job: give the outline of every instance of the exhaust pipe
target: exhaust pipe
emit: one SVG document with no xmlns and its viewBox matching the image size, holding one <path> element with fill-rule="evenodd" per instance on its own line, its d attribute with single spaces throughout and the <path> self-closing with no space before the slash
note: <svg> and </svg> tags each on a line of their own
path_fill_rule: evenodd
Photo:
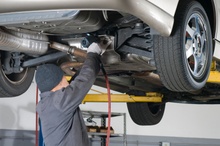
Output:
<svg viewBox="0 0 220 146">
<path fill-rule="evenodd" d="M 72 76 L 75 75 L 77 68 L 78 68 L 82 67 L 83 63 L 79 62 L 73 62 L 69 61 L 71 62 L 66 62 L 61 64 L 60 66 L 63 71 L 68 75 Z"/>
<path fill-rule="evenodd" d="M 79 48 L 78 48 L 74 46 L 69 46 L 55 42 L 52 42 L 50 45 L 50 47 L 60 51 L 63 52 L 69 53 L 69 54 L 80 57 L 85 58 L 86 58 L 87 54 L 87 53 Z"/>
<path fill-rule="evenodd" d="M 40 55 L 46 53 L 48 49 L 48 46 L 47 37 L 43 35 L 34 34 L 30 34 L 17 32 L 10 32 L 15 35 L 12 35 L 10 34 L 2 31 L 1 29 L 0 32 L 0 50 L 15 52 L 20 52 L 25 53 L 31 55 Z M 17 37 L 18 36 L 20 37 Z"/>
</svg>

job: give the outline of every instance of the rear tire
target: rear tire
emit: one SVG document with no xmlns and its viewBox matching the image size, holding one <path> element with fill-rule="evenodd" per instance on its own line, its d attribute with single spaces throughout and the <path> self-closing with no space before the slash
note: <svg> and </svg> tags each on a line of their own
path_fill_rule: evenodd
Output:
<svg viewBox="0 0 220 146">
<path fill-rule="evenodd" d="M 4 69 L 3 69 L 1 61 L 0 62 L 0 97 L 11 97 L 18 96 L 22 94 L 27 91 L 27 90 L 32 82 L 34 76 L 35 70 L 35 68 L 24 68 L 22 72 L 21 73 L 17 73 L 5 74 Z"/>
<path fill-rule="evenodd" d="M 154 125 L 158 124 L 161 120 L 163 116 L 165 108 L 165 103 L 127 103 L 127 106 L 130 116 L 133 121 L 134 122 L 139 125 Z M 146 94 L 143 92 L 132 92 L 135 93 L 131 95 L 136 95 L 142 96 Z"/>
</svg>

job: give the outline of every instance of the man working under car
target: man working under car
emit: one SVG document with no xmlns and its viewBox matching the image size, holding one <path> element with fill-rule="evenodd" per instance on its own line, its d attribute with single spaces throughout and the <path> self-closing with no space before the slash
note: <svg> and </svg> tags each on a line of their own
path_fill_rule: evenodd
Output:
<svg viewBox="0 0 220 146">
<path fill-rule="evenodd" d="M 98 44 L 94 43 L 90 45 L 87 51 L 87 57 L 78 76 L 69 84 L 66 79 L 64 75 L 62 70 L 57 66 L 52 64 L 47 64 L 39 66 L 36 72 L 36 82 L 38 87 L 41 92 L 41 100 L 37 106 L 37 111 L 39 115 L 41 121 L 43 137 L 45 146 L 90 146 L 86 128 L 79 106 L 86 95 L 95 81 L 97 75 L 100 69 L 100 53 L 108 47 L 109 43 L 105 44 L 101 43 Z"/>
</svg>

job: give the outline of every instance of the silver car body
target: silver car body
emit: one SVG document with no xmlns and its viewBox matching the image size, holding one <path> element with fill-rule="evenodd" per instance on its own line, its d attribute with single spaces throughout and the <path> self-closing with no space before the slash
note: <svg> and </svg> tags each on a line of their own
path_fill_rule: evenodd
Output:
<svg viewBox="0 0 220 146">
<path fill-rule="evenodd" d="M 124 12 L 129 13 L 141 19 L 151 27 L 158 31 L 161 35 L 165 36 L 169 36 L 172 31 L 174 23 L 174 17 L 177 7 L 179 0 L 122 0 L 0 0 L 0 11 L 1 15 L 13 13 L 21 13 L 25 11 L 54 10 L 68 9 L 87 10 L 111 10 L 120 11 Z M 214 35 L 215 46 L 214 57 L 220 60 L 220 31 L 218 27 L 220 23 L 220 18 L 219 20 L 220 12 L 220 0 L 213 0 L 215 20 L 215 37 Z"/>
<path fill-rule="evenodd" d="M 214 38 L 215 42 L 215 46 L 214 57 L 218 59 L 220 59 L 220 27 L 219 29 L 220 21 L 220 2 L 219 0 L 215 0 L 213 1 L 215 8 L 215 16 L 216 22 L 215 27 L 216 25 L 215 32 L 215 36 Z"/>
</svg>

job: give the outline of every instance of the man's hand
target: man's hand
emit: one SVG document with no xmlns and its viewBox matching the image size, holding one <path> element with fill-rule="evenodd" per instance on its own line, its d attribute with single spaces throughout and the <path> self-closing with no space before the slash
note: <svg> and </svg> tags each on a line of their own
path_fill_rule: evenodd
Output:
<svg viewBox="0 0 220 146">
<path fill-rule="evenodd" d="M 101 37 L 100 39 L 100 43 L 96 44 L 98 43 L 93 43 L 88 47 L 87 52 L 88 54 L 90 52 L 100 54 L 98 55 L 102 55 L 111 43 L 112 41 L 111 42 L 110 38 L 106 37 Z"/>
</svg>

